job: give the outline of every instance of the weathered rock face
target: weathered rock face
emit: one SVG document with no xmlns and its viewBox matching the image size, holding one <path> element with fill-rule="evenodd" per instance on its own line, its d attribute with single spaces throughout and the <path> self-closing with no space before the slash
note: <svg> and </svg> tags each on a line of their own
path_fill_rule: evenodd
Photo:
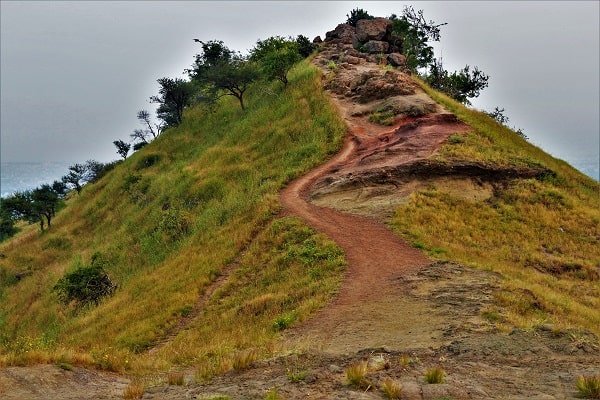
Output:
<svg viewBox="0 0 600 400">
<path fill-rule="evenodd" d="M 356 35 L 356 30 L 352 25 L 346 24 L 340 24 L 332 31 L 327 32 L 325 40 L 327 42 L 349 44 L 353 44 L 353 41 Z"/>
<path fill-rule="evenodd" d="M 391 65 L 395 67 L 405 67 L 406 65 L 406 57 L 403 55 L 399 53 L 392 53 L 387 56 L 387 59 L 390 64 Z"/>
<path fill-rule="evenodd" d="M 391 31 L 393 25 L 392 21 L 386 18 L 376 18 L 371 20 L 364 19 L 357 22 L 356 27 L 356 33 L 357 37 L 360 42 L 367 42 L 371 40 L 382 41 L 388 36 Z"/>
<path fill-rule="evenodd" d="M 373 54 L 374 53 L 387 53 L 389 49 L 389 43 L 384 41 L 371 40 L 365 43 L 364 43 L 363 47 L 365 52 Z"/>
</svg>

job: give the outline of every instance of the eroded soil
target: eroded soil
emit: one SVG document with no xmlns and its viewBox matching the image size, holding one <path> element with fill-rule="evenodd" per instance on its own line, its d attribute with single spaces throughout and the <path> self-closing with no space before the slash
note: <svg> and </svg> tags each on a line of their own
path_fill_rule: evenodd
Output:
<svg viewBox="0 0 600 400">
<path fill-rule="evenodd" d="M 186 386 L 158 385 L 147 387 L 143 399 L 214 398 L 219 395 L 234 399 L 262 399 L 275 391 L 284 399 L 384 399 L 380 386 L 386 377 L 402 384 L 402 399 L 553 399 L 576 398 L 575 381 L 578 375 L 600 374 L 600 349 L 597 338 L 584 332 L 555 330 L 551 325 L 527 331 L 499 332 L 482 315 L 499 289 L 499 276 L 452 263 L 435 262 L 393 234 L 384 223 L 395 209 L 415 190 L 433 184 L 453 190 L 476 201 L 488 198 L 492 192 L 492 185 L 505 171 L 486 171 L 474 165 L 462 165 L 444 169 L 430 162 L 431 157 L 449 135 L 470 129 L 432 101 L 403 74 L 380 74 L 381 66 L 371 63 L 339 64 L 340 71 L 333 75 L 326 66 L 342 49 L 331 48 L 321 52 L 314 62 L 324 70 L 324 84 L 331 92 L 333 101 L 347 122 L 349 133 L 343 150 L 330 161 L 290 184 L 280 197 L 286 213 L 299 216 L 316 229 L 326 234 L 344 249 L 348 262 L 347 272 L 339 294 L 315 318 L 286 332 L 281 347 L 290 350 L 275 358 L 258 362 L 242 372 L 231 372 L 203 384 L 193 382 L 193 370 L 186 378 Z M 54 365 L 0 369 L 0 397 L 10 399 L 96 398 L 100 399 L 121 398 L 127 379 L 114 375 L 82 370 L 64 371 Z M 346 378 L 346 368 L 360 360 L 369 361 L 369 371 L 363 388 L 348 385 Z M 381 109 L 394 110 L 394 125 L 384 126 L 368 122 L 368 115 Z M 443 384 L 426 384 L 423 377 L 429 367 L 442 367 L 447 375 Z M 398 85 L 393 96 L 378 98 L 377 91 L 364 88 L 389 87 L 391 81 Z M 385 75 L 383 83 L 371 80 Z"/>
</svg>

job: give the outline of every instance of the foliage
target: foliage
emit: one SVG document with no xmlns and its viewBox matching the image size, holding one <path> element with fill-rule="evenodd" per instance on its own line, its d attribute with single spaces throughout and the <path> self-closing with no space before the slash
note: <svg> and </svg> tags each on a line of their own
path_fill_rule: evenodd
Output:
<svg viewBox="0 0 600 400">
<path fill-rule="evenodd" d="M 91 303 L 98 304 L 102 298 L 110 295 L 115 291 L 116 287 L 104 269 L 108 262 L 99 254 L 95 253 L 92 257 L 90 266 L 80 266 L 73 271 L 65 274 L 57 283 L 53 289 L 58 295 L 62 302 L 66 304 L 74 302 L 80 305 L 86 305 Z"/>
<path fill-rule="evenodd" d="M 119 139 L 120 140 L 117 140 L 113 141 L 113 143 L 117 149 L 117 153 L 125 160 L 131 148 L 131 144 Z"/>
<path fill-rule="evenodd" d="M 2 213 L 2 220 L 5 225 L 4 233 L 15 233 L 14 224 L 15 220 L 22 219 L 30 223 L 34 223 L 39 222 L 41 231 L 43 231 L 45 224 L 50 228 L 52 219 L 55 215 L 61 199 L 64 193 L 60 184 L 55 182 L 52 186 L 44 184 L 33 190 L 28 190 L 16 193 L 1 201 Z"/>
<path fill-rule="evenodd" d="M 433 62 L 434 56 L 434 48 L 429 44 L 431 41 L 440 42 L 440 27 L 448 24 L 446 23 L 437 24 L 431 20 L 428 22 L 424 19 L 423 10 L 415 11 L 412 6 L 405 6 L 400 17 L 394 14 L 388 18 L 393 22 L 392 33 L 403 37 L 403 47 L 402 54 L 407 58 L 407 67 L 414 71 L 426 67 Z"/>
<path fill-rule="evenodd" d="M 137 112 L 137 117 L 138 121 L 142 124 L 143 128 L 139 128 L 134 130 L 134 131 L 130 136 L 135 142 L 133 147 L 134 151 L 138 150 L 155 138 L 160 135 L 165 127 L 165 122 L 159 123 L 153 123 L 149 112 L 145 110 L 141 110 Z"/>
<path fill-rule="evenodd" d="M 165 77 L 157 80 L 160 86 L 158 96 L 150 96 L 150 102 L 158 104 L 157 113 L 158 118 L 164 122 L 159 126 L 170 127 L 178 126 L 182 122 L 184 110 L 190 103 L 197 90 L 193 83 L 179 78 L 172 79 L 172 78 Z M 139 117 L 146 115 L 144 111 L 140 111 L 137 118 L 144 122 L 148 121 L 149 126 L 149 120 Z M 143 137 L 146 132 L 134 130 L 136 137 Z M 157 132 L 151 129 L 151 132 Z"/>
<path fill-rule="evenodd" d="M 478 97 L 481 90 L 487 87 L 489 78 L 486 74 L 481 71 L 475 66 L 471 72 L 469 65 L 465 66 L 462 70 L 449 74 L 443 67 L 441 59 L 434 59 L 430 67 L 429 73 L 426 77 L 426 81 L 432 88 L 445 93 L 456 100 L 464 104 L 471 105 L 469 98 Z"/>
<path fill-rule="evenodd" d="M 222 96 L 233 96 L 238 100 L 241 108 L 245 110 L 244 96 L 250 84 L 259 78 L 259 69 L 255 62 L 249 60 L 237 52 L 233 51 L 226 47 L 222 41 L 215 40 L 204 42 L 198 40 L 202 47 L 202 52 L 195 56 L 195 62 L 192 66 L 192 69 L 187 71 L 193 81 L 198 83 L 201 87 L 203 99 L 209 103 L 213 103 Z"/>
<path fill-rule="evenodd" d="M 402 384 L 399 382 L 389 377 L 386 377 L 381 384 L 381 389 L 388 399 L 395 400 L 400 399 L 401 394 L 402 390 Z"/>
<path fill-rule="evenodd" d="M 287 39 L 279 36 L 271 37 L 264 40 L 258 40 L 255 46 L 251 51 L 250 60 L 258 62 L 265 77 L 270 80 L 278 79 L 287 87 L 288 81 L 287 76 L 292 67 L 301 59 L 298 43 L 291 38 Z"/>
<path fill-rule="evenodd" d="M 301 57 L 305 58 L 309 56 L 317 49 L 317 45 L 309 40 L 306 36 L 302 35 L 298 35 L 296 38 L 296 43 L 298 47 L 298 52 L 301 56 Z"/>
<path fill-rule="evenodd" d="M 433 367 L 428 369 L 427 370 L 424 376 L 425 383 L 426 382 L 430 384 L 439 384 L 444 382 L 445 376 L 445 371 L 441 368 L 437 367 Z"/>
<path fill-rule="evenodd" d="M 53 229 L 43 235 L 31 235 L 37 227 L 22 227 L 16 238 L 0 243 L 2 270 L 8 281 L 0 280 L 0 365 L 35 362 L 30 353 L 16 355 L 10 346 L 18 336 L 59 338 L 61 343 L 42 348 L 37 353 L 54 361 L 64 351 L 69 353 L 61 362 L 134 373 L 181 363 L 195 364 L 210 375 L 231 368 L 236 353 L 255 347 L 264 358 L 279 334 L 271 328 L 274 319 L 295 312 L 295 322 L 303 321 L 328 302 L 340 283 L 344 255 L 335 245 L 292 218 L 270 224 L 279 210 L 278 194 L 285 183 L 313 168 L 340 148 L 346 127 L 322 90 L 318 69 L 303 61 L 290 70 L 288 88 L 283 92 L 277 83 L 264 82 L 261 89 L 246 93 L 253 106 L 242 112 L 234 99 L 225 96 L 214 110 L 195 104 L 185 109 L 182 124 L 163 133 L 125 161 L 117 164 L 108 177 L 85 187 L 80 196 L 69 196 L 65 209 L 53 218 Z M 120 289 L 84 314 L 67 312 L 51 289 L 72 265 L 88 265 L 92 252 L 100 252 L 111 262 L 104 268 Z M 162 339 L 209 289 L 217 289 L 191 324 L 191 329 L 180 332 L 177 338 L 151 355 L 144 351 Z M 11 277 L 30 265 L 36 272 L 17 282 Z M 230 274 L 229 278 L 212 286 L 217 277 Z M 66 246 L 47 245 L 51 243 L 70 243 Z"/>
<path fill-rule="evenodd" d="M 357 7 L 357 8 L 351 10 L 350 14 L 347 14 L 347 19 L 346 23 L 352 25 L 352 26 L 356 26 L 357 22 L 362 19 L 374 19 L 374 16 L 371 15 L 366 11 Z"/>
<path fill-rule="evenodd" d="M 600 335 L 600 297 L 592 295 L 600 289 L 600 277 L 597 271 L 597 261 L 600 257 L 600 249 L 598 245 L 600 214 L 597 205 L 599 185 L 563 161 L 551 157 L 484 113 L 470 109 L 417 80 L 423 89 L 435 100 L 472 127 L 470 131 L 456 134 L 454 140 L 441 147 L 432 160 L 442 163 L 460 163 L 465 161 L 478 164 L 490 169 L 525 170 L 532 168 L 547 168 L 549 172 L 532 179 L 509 179 L 498 182 L 488 181 L 489 198 L 476 200 L 460 192 L 432 184 L 413 194 L 406 205 L 399 209 L 392 221 L 393 228 L 410 242 L 421 243 L 425 249 L 444 248 L 444 252 L 432 254 L 435 258 L 455 261 L 478 268 L 495 271 L 502 275 L 502 290 L 496 297 L 496 306 L 486 311 L 499 316 L 504 323 L 525 327 L 550 321 L 558 325 L 583 328 Z M 523 294 L 522 288 L 528 288 L 531 293 Z"/>
<path fill-rule="evenodd" d="M 600 399 L 600 375 L 595 375 L 593 376 L 578 376 L 577 380 L 576 385 L 578 392 L 583 398 L 596 399 Z"/>
<path fill-rule="evenodd" d="M 500 124 L 504 126 L 508 127 L 509 117 L 504 114 L 505 110 L 504 108 L 500 109 L 497 105 L 494 110 L 490 112 L 485 112 L 487 115 L 494 119 Z M 513 127 L 512 129 L 520 136 L 524 138 L 524 139 L 528 139 L 527 137 L 521 128 L 517 129 Z"/>
<path fill-rule="evenodd" d="M 368 389 L 371 385 L 369 381 L 366 378 L 368 370 L 368 362 L 363 360 L 355 363 L 349 366 L 346 370 L 346 378 L 349 384 L 358 388 L 363 389 Z"/>
<path fill-rule="evenodd" d="M 83 164 L 77 163 L 69 167 L 68 174 L 62 177 L 62 182 L 69 187 L 76 190 L 78 194 L 81 193 L 83 186 L 88 183 L 93 183 L 99 180 L 107 172 L 114 167 L 114 164 L 104 164 L 95 160 L 89 160 Z"/>
</svg>

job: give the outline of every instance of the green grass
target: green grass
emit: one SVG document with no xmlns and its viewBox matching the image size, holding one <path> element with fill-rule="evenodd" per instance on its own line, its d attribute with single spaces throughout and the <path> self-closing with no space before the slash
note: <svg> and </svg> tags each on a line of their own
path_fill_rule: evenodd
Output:
<svg viewBox="0 0 600 400">
<path fill-rule="evenodd" d="M 584 398 L 593 399 L 600 399 L 600 375 L 596 375 L 594 376 L 579 376 L 577 379 L 576 385 L 579 395 Z"/>
<path fill-rule="evenodd" d="M 424 376 L 425 383 L 426 382 L 430 384 L 439 384 L 444 382 L 445 377 L 446 373 L 445 372 L 442 368 L 437 367 L 433 367 L 428 369 L 427 370 Z"/>
<path fill-rule="evenodd" d="M 399 208 L 392 222 L 393 229 L 416 246 L 426 250 L 435 258 L 449 260 L 500 273 L 502 277 L 502 289 L 496 295 L 495 307 L 485 312 L 506 324 L 528 327 L 551 321 L 560 326 L 589 329 L 600 336 L 600 227 L 600 185 L 563 162 L 553 158 L 483 113 L 468 109 L 422 84 L 423 88 L 435 99 L 472 127 L 471 131 L 453 135 L 435 157 L 440 162 L 476 161 L 491 168 L 544 168 L 552 172 L 536 179 L 521 179 L 495 184 L 488 200 L 472 201 L 434 185 L 412 194 L 407 205 Z"/>
<path fill-rule="evenodd" d="M 198 363 L 200 369 L 218 370 L 211 362 L 227 364 L 242 350 L 266 345 L 278 335 L 270 326 L 277 317 L 295 315 L 290 324 L 301 321 L 321 306 L 338 286 L 344 259 L 338 248 L 293 219 L 273 219 L 280 209 L 277 193 L 286 183 L 319 164 L 340 149 L 345 127 L 323 91 L 317 69 L 303 62 L 291 72 L 287 90 L 274 83 L 249 91 L 245 113 L 233 100 L 225 97 L 214 112 L 196 106 L 189 109 L 181 126 L 166 131 L 153 142 L 128 158 L 97 183 L 86 186 L 80 196 L 74 196 L 56 217 L 51 230 L 40 235 L 35 226 L 25 226 L 20 234 L 0 246 L 0 295 L 0 365 L 45 361 L 53 362 L 60 356 L 73 365 L 90 364 L 99 368 L 117 371 L 152 368 L 165 369 L 174 363 Z M 51 289 L 66 271 L 88 263 L 96 252 L 106 260 L 104 268 L 118 287 L 114 295 L 93 306 L 78 309 L 63 306 Z M 196 301 L 235 259 L 234 272 L 200 316 L 197 329 L 189 331 L 153 358 L 143 354 L 194 308 Z M 18 281 L 11 278 L 24 269 L 33 273 Z"/>
</svg>

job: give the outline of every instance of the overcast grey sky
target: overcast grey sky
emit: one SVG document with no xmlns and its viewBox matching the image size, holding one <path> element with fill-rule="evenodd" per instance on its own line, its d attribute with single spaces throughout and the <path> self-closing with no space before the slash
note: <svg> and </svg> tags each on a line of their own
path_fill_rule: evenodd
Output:
<svg viewBox="0 0 600 400">
<path fill-rule="evenodd" d="M 597 160 L 600 146 L 599 129 L 599 5 L 599 1 L 467 2 L 365 2 L 279 1 L 261 2 L 157 1 L 59 2 L 9 1 L 1 0 L 1 161 L 56 161 L 79 162 L 91 159 L 107 162 L 118 158 L 112 140 L 129 140 L 129 134 L 137 127 L 136 112 L 141 109 L 153 110 L 147 99 L 158 92 L 157 78 L 178 77 L 190 66 L 199 48 L 192 38 L 223 40 L 228 47 L 246 53 L 257 41 L 274 35 L 322 36 L 344 20 L 351 9 L 359 7 L 378 17 L 401 13 L 404 5 L 412 5 L 437 23 L 443 22 L 441 43 L 435 45 L 437 56 L 442 55 L 446 69 L 453 71 L 466 65 L 477 66 L 490 76 L 489 86 L 473 104 L 475 108 L 491 110 L 496 106 L 504 107 L 511 125 L 522 128 L 534 143 L 555 156 L 571 161 L 579 157 Z"/>
</svg>

